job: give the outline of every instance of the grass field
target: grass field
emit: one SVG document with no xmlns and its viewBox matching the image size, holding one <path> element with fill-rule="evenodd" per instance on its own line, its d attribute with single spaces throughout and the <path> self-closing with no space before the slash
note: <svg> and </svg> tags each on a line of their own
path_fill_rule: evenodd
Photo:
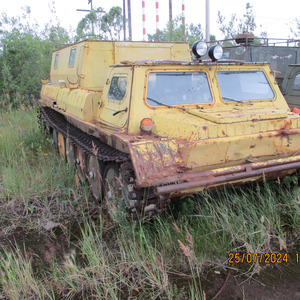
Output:
<svg viewBox="0 0 300 300">
<path fill-rule="evenodd" d="M 209 273 L 226 274 L 228 268 L 233 268 L 236 273 L 248 277 L 260 272 L 265 266 L 259 262 L 232 266 L 228 261 L 228 254 L 237 252 L 262 253 L 278 252 L 292 254 L 299 242 L 300 222 L 300 193 L 296 176 L 286 178 L 283 183 L 277 181 L 252 184 L 239 188 L 207 193 L 174 201 L 166 213 L 146 223 L 138 222 L 127 222 L 125 216 L 120 214 L 113 220 L 107 216 L 105 209 L 91 198 L 87 185 L 77 185 L 74 179 L 74 169 L 63 161 L 54 150 L 51 141 L 38 127 L 35 110 L 24 108 L 20 111 L 0 112 L 0 248 L 0 299 L 211 299 L 212 295 L 207 295 L 205 282 Z"/>
</svg>

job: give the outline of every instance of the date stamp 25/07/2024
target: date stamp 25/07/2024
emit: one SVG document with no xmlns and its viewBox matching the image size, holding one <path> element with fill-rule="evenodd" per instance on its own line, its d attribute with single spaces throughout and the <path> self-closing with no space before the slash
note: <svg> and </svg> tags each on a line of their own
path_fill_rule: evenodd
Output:
<svg viewBox="0 0 300 300">
<path fill-rule="evenodd" d="M 273 264 L 277 263 L 281 264 L 284 263 L 288 263 L 289 261 L 293 261 L 297 263 L 299 263 L 300 259 L 300 257 L 299 253 L 295 253 L 292 258 L 292 255 L 288 256 L 287 253 L 242 253 L 236 252 L 238 253 L 229 253 L 228 258 L 228 262 L 233 264 L 234 263 L 254 263 Z"/>
</svg>

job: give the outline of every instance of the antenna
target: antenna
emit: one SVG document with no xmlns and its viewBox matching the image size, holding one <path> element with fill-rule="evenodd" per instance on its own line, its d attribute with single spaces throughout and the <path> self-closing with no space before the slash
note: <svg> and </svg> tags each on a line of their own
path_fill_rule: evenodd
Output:
<svg viewBox="0 0 300 300">
<path fill-rule="evenodd" d="M 91 4 L 91 9 L 89 10 L 81 9 L 77 9 L 77 11 L 90 12 L 92 9 L 93 11 L 93 5 L 92 1 L 94 0 L 88 0 L 88 4 Z"/>
<path fill-rule="evenodd" d="M 88 0 L 88 4 L 91 4 L 91 10 L 93 10 L 93 7 L 92 0 Z"/>
</svg>

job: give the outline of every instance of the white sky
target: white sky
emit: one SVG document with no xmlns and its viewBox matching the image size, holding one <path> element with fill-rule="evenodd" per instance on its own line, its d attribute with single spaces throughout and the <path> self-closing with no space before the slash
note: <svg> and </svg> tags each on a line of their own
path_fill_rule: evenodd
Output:
<svg viewBox="0 0 300 300">
<path fill-rule="evenodd" d="M 271 0 L 210 0 L 211 34 L 216 35 L 217 39 L 221 39 L 222 37 L 217 25 L 218 11 L 229 20 L 232 14 L 236 13 L 238 17 L 242 17 L 245 12 L 246 3 L 249 2 L 253 7 L 256 25 L 263 25 L 256 30 L 256 35 L 263 31 L 267 31 L 269 38 L 287 38 L 292 37 L 289 27 L 295 27 L 293 22 L 295 18 L 300 19 L 299 13 L 300 9 L 300 0 L 294 0 L 277 1 Z M 21 15 L 21 7 L 26 5 L 31 7 L 32 16 L 39 24 L 48 23 L 53 16 L 50 12 L 49 5 L 53 0 L 1 0 L 0 7 L 0 12 L 7 12 L 9 16 Z M 78 23 L 85 14 L 84 12 L 77 12 L 76 9 L 89 9 L 88 0 L 55 0 L 56 15 L 62 26 L 66 28 L 72 27 L 76 29 Z M 201 23 L 204 35 L 205 33 L 205 0 L 185 0 L 185 8 L 186 22 L 196 24 Z M 133 40 L 142 40 L 142 0 L 131 0 L 132 16 Z M 147 33 L 154 34 L 156 29 L 155 16 L 155 0 L 145 0 L 146 4 L 146 19 Z M 164 29 L 169 17 L 169 0 L 159 0 L 160 29 Z M 123 0 L 93 0 L 93 8 L 102 7 L 108 12 L 111 6 L 122 6 Z M 181 13 L 181 8 L 182 0 L 173 0 L 173 18 Z"/>
</svg>

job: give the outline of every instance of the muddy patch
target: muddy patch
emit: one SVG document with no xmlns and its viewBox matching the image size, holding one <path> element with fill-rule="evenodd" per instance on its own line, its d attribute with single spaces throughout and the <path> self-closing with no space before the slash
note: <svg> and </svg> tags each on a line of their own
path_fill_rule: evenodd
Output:
<svg viewBox="0 0 300 300">
<path fill-rule="evenodd" d="M 275 265 L 265 266 L 261 272 L 250 277 L 241 274 L 241 270 L 229 270 L 226 272 L 209 272 L 207 276 L 203 281 L 203 289 L 208 299 L 232 300 L 249 299 L 279 300 L 288 299 L 300 299 L 300 264 L 293 261 L 283 265 L 279 264 Z"/>
<path fill-rule="evenodd" d="M 15 251 L 19 248 L 23 255 L 31 258 L 33 270 L 37 273 L 40 267 L 46 268 L 50 267 L 51 263 L 55 261 L 59 261 L 63 260 L 64 256 L 68 253 L 74 249 L 77 238 L 76 234 L 80 232 L 76 230 L 72 237 L 66 236 L 62 230 L 58 229 L 55 230 L 50 233 L 31 231 L 26 232 L 23 228 L 19 230 L 16 230 L 12 233 L 8 235 L 3 234 L 0 238 L 0 248 L 8 249 L 11 251 Z"/>
</svg>

